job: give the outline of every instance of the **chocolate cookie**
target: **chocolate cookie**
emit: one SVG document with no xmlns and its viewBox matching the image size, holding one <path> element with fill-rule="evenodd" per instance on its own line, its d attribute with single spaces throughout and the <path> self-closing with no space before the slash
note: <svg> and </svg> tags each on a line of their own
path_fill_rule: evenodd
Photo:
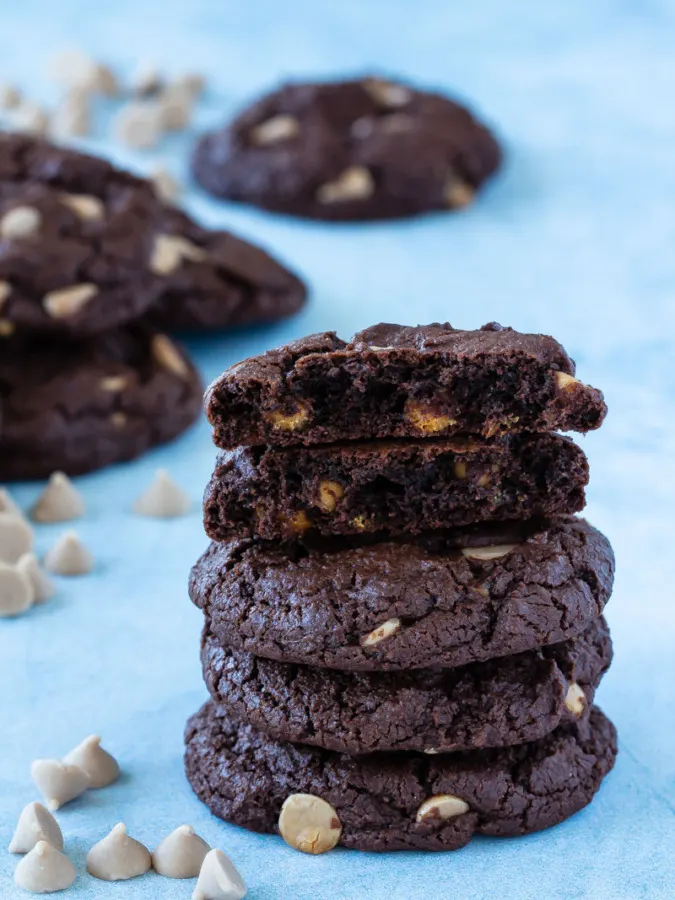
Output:
<svg viewBox="0 0 675 900">
<path fill-rule="evenodd" d="M 156 279 L 153 306 L 146 319 L 155 327 L 167 331 L 188 330 L 206 331 L 276 321 L 297 312 L 306 302 L 307 291 L 302 281 L 263 250 L 227 232 L 203 229 L 178 209 L 164 207 L 160 214 L 156 242 L 156 259 L 162 276 Z"/>
<path fill-rule="evenodd" d="M 0 452 L 0 481 L 41 478 L 58 469 L 69 474 L 79 474 L 140 455 L 150 447 L 176 437 L 198 418 L 201 405 L 201 380 L 188 358 L 168 337 L 135 326 L 78 343 L 33 341 L 28 344 L 16 338 L 4 342 L 0 359 L 0 404 L 4 411 Z"/>
<path fill-rule="evenodd" d="M 600 618 L 578 637 L 561 644 L 455 669 L 419 669 L 408 672 L 348 673 L 280 663 L 222 647 L 207 627 L 202 638 L 202 662 L 205 680 L 212 696 L 234 719 L 247 723 L 278 740 L 299 742 L 351 754 L 390 750 L 415 750 L 433 753 L 507 746 L 544 738 L 564 721 L 580 718 L 590 707 L 599 681 L 611 662 L 612 648 L 607 624 Z"/>
<path fill-rule="evenodd" d="M 147 265 L 152 249 L 157 202 L 149 183 L 111 166 L 101 159 L 64 149 L 26 135 L 0 133 L 0 335 L 27 333 L 69 334 L 80 337 L 102 332 L 143 315 L 153 303 L 153 276 Z"/>
<path fill-rule="evenodd" d="M 448 324 L 411 327 L 381 324 L 356 334 L 348 345 L 332 332 L 313 335 L 232 366 L 209 387 L 206 400 L 207 415 L 214 428 L 214 441 L 222 448 L 231 449 L 242 444 L 283 446 L 395 437 L 438 437 L 466 433 L 489 437 L 508 432 L 586 431 L 599 427 L 607 411 L 601 392 L 574 379 L 575 365 L 552 337 L 520 333 L 493 323 L 475 331 L 458 331 Z"/>
<path fill-rule="evenodd" d="M 553 434 L 516 434 L 490 440 L 460 438 L 441 440 L 360 443 L 287 448 L 241 448 L 221 455 L 204 497 L 205 530 L 212 539 L 221 541 L 238 534 L 272 540 L 310 534 L 349 535 L 380 531 L 395 535 L 418 534 L 427 530 L 465 525 L 483 521 L 549 517 L 581 511 L 585 501 L 584 488 L 588 481 L 588 463 L 582 451 L 571 440 Z"/>
<path fill-rule="evenodd" d="M 297 828 L 301 835 L 304 825 L 319 843 L 332 831 L 332 839 L 323 846 L 327 849 L 339 840 L 339 846 L 374 851 L 409 850 L 453 850 L 465 845 L 474 834 L 517 836 L 558 824 L 588 804 L 614 763 L 617 751 L 616 732 L 611 722 L 595 707 L 587 719 L 564 725 L 540 741 L 509 748 L 432 756 L 407 752 L 352 757 L 321 749 L 274 741 L 249 726 L 232 722 L 226 711 L 210 701 L 187 724 L 186 774 L 195 792 L 216 816 L 254 831 L 276 833 L 282 804 L 294 804 L 300 812 Z M 312 811 L 297 794 L 312 794 L 329 804 L 330 816 L 319 823 L 312 820 Z M 305 842 L 294 840 L 294 828 L 285 837 L 300 849 Z"/>
<path fill-rule="evenodd" d="M 36 333 L 81 337 L 96 334 L 144 315 L 158 329 L 213 329 L 274 320 L 298 310 L 304 302 L 306 293 L 303 283 L 263 251 L 223 231 L 210 231 L 197 225 L 188 216 L 158 201 L 150 183 L 117 169 L 101 159 L 68 150 L 28 136 L 0 134 L 0 337 Z"/>
<path fill-rule="evenodd" d="M 499 166 L 501 154 L 495 138 L 467 109 L 441 94 L 418 91 L 409 86 L 375 77 L 366 77 L 356 80 L 332 83 L 286 84 L 248 108 L 223 130 L 202 137 L 193 155 L 193 173 L 202 186 L 214 195 L 297 216 L 333 220 L 385 219 L 464 207 L 471 202 L 477 189 Z"/>
<path fill-rule="evenodd" d="M 411 668 L 454 667 L 562 641 L 581 633 L 601 612 L 611 593 L 615 561 L 608 539 L 581 519 L 560 519 L 545 530 L 526 535 L 525 526 L 492 527 L 427 536 L 412 542 L 383 542 L 355 547 L 342 539 L 314 545 L 281 547 L 239 538 L 211 546 L 193 568 L 190 583 L 190 598 L 205 612 L 211 631 L 223 645 L 279 661 L 352 670 L 395 670 Z"/>
</svg>

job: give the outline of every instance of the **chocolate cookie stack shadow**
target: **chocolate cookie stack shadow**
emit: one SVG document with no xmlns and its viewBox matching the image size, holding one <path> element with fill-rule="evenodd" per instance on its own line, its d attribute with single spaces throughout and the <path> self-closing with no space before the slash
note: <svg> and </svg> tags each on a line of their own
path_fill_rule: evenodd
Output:
<svg viewBox="0 0 675 900">
<path fill-rule="evenodd" d="M 574 363 L 552 337 L 523 334 L 493 324 L 476 331 L 456 331 L 446 324 L 421 327 L 373 326 L 346 343 L 331 333 L 314 335 L 230 368 L 207 391 L 207 412 L 222 454 L 205 495 L 205 527 L 213 542 L 191 572 L 190 597 L 205 613 L 201 660 L 211 698 L 186 726 L 186 771 L 193 789 L 218 817 L 256 831 L 277 832 L 296 849 L 317 854 L 338 845 L 368 850 L 451 850 L 465 845 L 474 834 L 513 837 L 559 823 L 588 804 L 615 761 L 617 739 L 613 725 L 593 703 L 595 691 L 611 660 L 611 642 L 602 612 L 612 589 L 614 558 L 607 538 L 574 514 L 583 509 L 589 464 L 579 446 L 556 431 L 587 431 L 599 427 L 607 410 L 600 392 L 575 379 Z"/>
</svg>

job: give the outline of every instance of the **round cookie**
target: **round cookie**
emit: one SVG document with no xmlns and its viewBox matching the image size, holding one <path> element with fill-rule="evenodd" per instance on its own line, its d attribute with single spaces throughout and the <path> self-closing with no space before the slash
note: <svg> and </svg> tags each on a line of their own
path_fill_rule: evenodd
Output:
<svg viewBox="0 0 675 900">
<path fill-rule="evenodd" d="M 154 327 L 164 331 L 205 331 L 272 322 L 287 317 L 300 310 L 306 301 L 307 291 L 304 283 L 265 251 L 225 231 L 213 231 L 202 228 L 183 213 L 173 207 L 164 207 L 160 213 L 157 228 L 160 243 L 178 237 L 177 254 L 166 262 L 166 272 L 156 281 L 152 308 L 146 319 Z"/>
<path fill-rule="evenodd" d="M 435 753 L 508 746 L 544 738 L 563 722 L 578 719 L 588 712 L 600 679 L 611 663 L 612 647 L 606 622 L 600 618 L 577 638 L 539 650 L 453 669 L 386 673 L 350 673 L 290 665 L 223 648 L 208 630 L 203 635 L 202 662 L 206 684 L 215 701 L 238 721 L 244 721 L 275 739 L 309 744 L 353 755 L 388 750 L 413 750 Z"/>
<path fill-rule="evenodd" d="M 329 83 L 290 83 L 261 98 L 220 131 L 203 136 L 194 150 L 192 166 L 196 180 L 213 195 L 297 216 L 331 220 L 385 219 L 464 207 L 471 202 L 476 191 L 500 165 L 501 151 L 494 137 L 467 109 L 442 94 L 419 91 L 405 84 L 366 75 L 359 79 Z"/>
<path fill-rule="evenodd" d="M 196 420 L 201 410 L 202 389 L 200 378 L 187 356 L 167 337 L 135 325 L 75 345 L 62 341 L 24 343 L 16 339 L 5 342 L 0 360 L 0 404 L 4 412 L 0 450 L 0 481 L 45 477 L 56 470 L 76 475 L 136 457 L 151 447 L 177 436 Z"/>
<path fill-rule="evenodd" d="M 159 201 L 150 182 L 120 170 L 101 159 L 58 147 L 33 137 L 18 135 L 0 135 L 0 338 L 41 334 L 82 338 L 103 332 L 143 316 L 158 330 L 209 330 L 277 320 L 298 310 L 306 300 L 306 288 L 298 278 L 262 250 L 226 232 L 203 229 L 182 212 Z"/>
<path fill-rule="evenodd" d="M 344 540 L 312 545 L 284 547 L 238 539 L 211 545 L 194 567 L 190 579 L 190 598 L 205 612 L 210 629 L 223 645 L 279 661 L 350 670 L 389 670 L 459 666 L 563 641 L 582 632 L 600 615 L 612 589 L 615 556 L 607 539 L 582 519 L 561 518 L 544 530 L 528 534 L 514 525 L 435 535 L 409 543 L 385 542 L 354 547 Z M 502 555 L 479 559 L 469 546 L 482 544 L 511 549 Z M 483 546 L 478 555 L 490 556 Z"/>
<path fill-rule="evenodd" d="M 216 816 L 254 831 L 276 833 L 282 804 L 295 794 L 312 794 L 331 805 L 335 813 L 333 829 L 340 846 L 370 851 L 417 850 L 454 850 L 466 845 L 474 834 L 517 836 L 558 824 L 587 805 L 614 764 L 617 751 L 615 730 L 611 722 L 595 707 L 587 719 L 561 727 L 541 741 L 509 748 L 432 756 L 405 752 L 354 757 L 315 748 L 275 741 L 246 725 L 235 724 L 224 710 L 210 701 L 187 724 L 186 774 L 195 792 Z"/>
</svg>

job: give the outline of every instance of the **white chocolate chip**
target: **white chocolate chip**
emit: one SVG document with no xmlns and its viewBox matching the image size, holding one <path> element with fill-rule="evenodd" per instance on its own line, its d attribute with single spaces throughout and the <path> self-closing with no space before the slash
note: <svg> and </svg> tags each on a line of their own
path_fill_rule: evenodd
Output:
<svg viewBox="0 0 675 900">
<path fill-rule="evenodd" d="M 99 293 L 99 289 L 96 285 L 89 283 L 82 283 L 49 292 L 43 298 L 43 306 L 51 318 L 56 319 L 66 318 L 77 315 L 89 302 L 92 298 Z"/>
<path fill-rule="evenodd" d="M 455 209 L 465 208 L 473 202 L 475 195 L 474 189 L 466 182 L 453 175 L 448 178 L 444 187 L 443 194 L 444 201 L 450 208 Z"/>
<path fill-rule="evenodd" d="M 398 618 L 392 618 L 376 628 L 364 637 L 359 640 L 362 647 L 368 647 L 373 646 L 390 637 L 397 633 L 401 627 L 401 620 Z"/>
<path fill-rule="evenodd" d="M 184 260 L 199 262 L 205 260 L 208 255 L 204 249 L 184 238 L 179 236 L 164 234 L 160 234 L 155 237 L 153 250 L 149 265 L 152 272 L 158 275 L 170 274 L 178 268 Z"/>
<path fill-rule="evenodd" d="M 32 802 L 25 807 L 20 815 L 13 837 L 8 848 L 10 853 L 25 854 L 32 850 L 38 842 L 43 840 L 47 842 L 58 850 L 63 850 L 64 842 L 61 830 L 52 813 L 39 802 Z"/>
<path fill-rule="evenodd" d="M 197 73 L 188 73 L 181 76 L 174 81 L 174 86 L 186 92 L 195 100 L 204 92 L 206 85 L 206 80 L 204 76 Z"/>
<path fill-rule="evenodd" d="M 92 571 L 94 564 L 93 556 L 80 541 L 74 531 L 69 531 L 62 536 L 46 555 L 44 562 L 46 569 L 52 573 L 64 576 L 77 576 L 87 574 Z"/>
<path fill-rule="evenodd" d="M 585 694 L 581 687 L 575 682 L 569 686 L 565 699 L 565 708 L 576 717 L 580 717 L 586 709 L 587 699 Z"/>
<path fill-rule="evenodd" d="M 157 67 L 153 62 L 143 61 L 136 71 L 131 80 L 131 88 L 133 93 L 140 96 L 150 96 L 159 92 L 163 86 L 163 82 Z"/>
<path fill-rule="evenodd" d="M 60 193 L 59 198 L 60 202 L 66 206 L 80 218 L 85 221 L 92 220 L 100 220 L 104 217 L 105 208 L 103 203 L 99 198 L 92 195 L 82 194 Z"/>
<path fill-rule="evenodd" d="M 155 334 L 152 339 L 151 351 L 153 359 L 157 365 L 166 370 L 171 372 L 181 378 L 186 379 L 190 373 L 190 369 L 186 361 L 170 338 L 162 334 Z"/>
<path fill-rule="evenodd" d="M 76 879 L 76 869 L 66 855 L 46 841 L 42 840 L 20 861 L 16 868 L 14 878 L 15 884 L 21 889 L 35 893 L 49 893 L 64 890 L 72 886 Z"/>
<path fill-rule="evenodd" d="M 175 483 L 166 470 L 160 468 L 156 473 L 154 481 L 136 500 L 133 508 L 135 513 L 142 516 L 157 518 L 173 518 L 185 515 L 189 511 L 191 504 L 189 496 Z"/>
<path fill-rule="evenodd" d="M 158 105 L 160 124 L 165 131 L 182 131 L 189 125 L 192 113 L 193 96 L 185 89 L 175 84 L 168 87 L 159 94 Z"/>
<path fill-rule="evenodd" d="M 203 862 L 195 889 L 192 895 L 192 900 L 242 900 L 246 893 L 246 886 L 240 874 L 229 858 L 220 849 L 215 849 L 208 852 Z"/>
<path fill-rule="evenodd" d="M 416 815 L 416 822 L 421 822 L 431 820 L 447 820 L 463 814 L 469 811 L 470 807 L 465 801 L 453 795 L 447 794 L 441 794 L 429 798 L 422 803 L 419 808 Z"/>
<path fill-rule="evenodd" d="M 375 132 L 376 126 L 375 119 L 372 117 L 366 116 L 355 120 L 350 127 L 350 134 L 357 139 L 362 140 L 368 137 Z"/>
<path fill-rule="evenodd" d="M 17 107 L 21 101 L 21 96 L 18 90 L 13 85 L 6 83 L 0 84 L 0 109 L 5 110 L 9 110 Z"/>
<path fill-rule="evenodd" d="M 16 131 L 41 137 L 45 135 L 49 126 L 49 120 L 47 115 L 41 107 L 36 104 L 28 102 L 22 102 L 13 112 L 11 120 L 11 126 Z"/>
<path fill-rule="evenodd" d="M 128 379 L 126 376 L 119 375 L 115 376 L 105 376 L 99 383 L 100 388 L 105 392 L 114 393 L 118 393 L 125 389 L 128 385 Z"/>
<path fill-rule="evenodd" d="M 25 553 L 31 552 L 33 545 L 33 532 L 30 526 L 23 517 L 18 516 L 13 512 L 0 512 L 0 561 L 14 565 Z"/>
<path fill-rule="evenodd" d="M 114 411 L 110 416 L 110 421 L 113 426 L 118 429 L 122 428 L 126 426 L 128 422 L 128 416 L 124 413 L 120 411 Z"/>
<path fill-rule="evenodd" d="M 0 222 L 0 237 L 10 240 L 15 239 L 23 239 L 33 237 L 39 233 L 42 223 L 42 216 L 36 208 L 25 205 L 15 207 L 4 214 Z"/>
<path fill-rule="evenodd" d="M 78 766 L 84 771 L 88 778 L 90 787 L 95 789 L 107 787 L 116 781 L 120 774 L 120 768 L 115 758 L 100 746 L 101 738 L 96 735 L 91 735 L 84 740 L 63 758 L 64 763 Z"/>
<path fill-rule="evenodd" d="M 363 81 L 363 86 L 374 101 L 385 108 L 399 108 L 409 103 L 412 97 L 412 92 L 405 86 L 377 78 L 370 78 Z"/>
<path fill-rule="evenodd" d="M 113 127 L 116 138 L 127 146 L 136 149 L 149 149 L 156 146 L 162 131 L 162 116 L 158 104 L 133 102 L 128 104 L 121 109 L 115 117 Z"/>
<path fill-rule="evenodd" d="M 369 198 L 374 193 L 375 185 L 372 175 L 367 168 L 360 166 L 353 166 L 344 170 L 334 181 L 323 184 L 317 191 L 317 199 L 319 203 L 328 204 L 353 200 L 360 200 Z"/>
<path fill-rule="evenodd" d="M 414 122 L 411 117 L 403 113 L 393 113 L 382 117 L 377 120 L 377 124 L 380 131 L 388 134 L 405 133 L 411 131 L 414 126 Z"/>
<path fill-rule="evenodd" d="M 291 138 L 300 133 L 300 126 L 298 121 L 295 117 L 285 114 L 279 114 L 268 119 L 251 129 L 251 138 L 254 144 L 263 146 L 280 142 Z"/>
<path fill-rule="evenodd" d="M 57 138 L 65 138 L 81 136 L 87 136 L 91 130 L 90 111 L 86 96 L 77 91 L 68 96 L 57 106 L 52 115 L 50 125 L 50 132 Z"/>
<path fill-rule="evenodd" d="M 559 390 L 568 390 L 581 383 L 578 379 L 567 373 L 558 371 L 555 376 L 556 378 L 556 383 Z"/>
<path fill-rule="evenodd" d="M 193 878 L 199 876 L 204 860 L 211 848 L 189 825 L 182 825 L 165 838 L 158 846 L 151 856 L 154 870 L 163 876 L 178 879 Z"/>
<path fill-rule="evenodd" d="M 125 824 L 119 823 L 111 831 L 108 835 L 95 845 L 91 849 L 87 855 L 86 862 L 87 871 L 97 879 L 107 881 L 115 881 L 126 880 L 145 874 L 151 867 L 151 854 L 143 844 L 129 836 Z"/>
<path fill-rule="evenodd" d="M 428 748 L 421 751 L 424 753 L 428 755 L 436 755 L 442 752 L 438 749 L 434 748 Z"/>
<path fill-rule="evenodd" d="M 500 558 L 507 555 L 519 545 L 515 544 L 502 544 L 496 545 L 463 548 L 461 551 L 463 556 L 466 558 L 475 560 L 486 561 Z"/>
<path fill-rule="evenodd" d="M 311 794 L 298 793 L 291 795 L 285 800 L 281 810 L 278 822 L 279 831 L 283 839 L 293 848 L 309 854 L 319 854 L 333 849 L 339 841 L 342 833 L 342 826 L 336 811 L 331 804 L 319 797 Z"/>
<path fill-rule="evenodd" d="M 26 553 L 20 558 L 16 564 L 16 569 L 26 577 L 30 583 L 33 595 L 33 603 L 40 604 L 47 602 L 55 594 L 56 590 L 53 583 L 44 572 L 40 566 L 37 556 L 33 553 Z"/>
<path fill-rule="evenodd" d="M 0 513 L 5 513 L 23 518 L 23 513 L 22 511 L 5 488 L 0 488 Z"/>
<path fill-rule="evenodd" d="M 3 307 L 10 295 L 12 290 L 11 284 L 8 282 L 0 279 L 0 311 Z"/>
<path fill-rule="evenodd" d="M 156 196 L 165 203 L 173 203 L 179 196 L 181 192 L 181 188 L 179 184 L 168 171 L 162 168 L 158 168 L 152 174 L 151 179 Z"/>
<path fill-rule="evenodd" d="M 89 781 L 85 772 L 77 766 L 67 764 L 55 759 L 38 759 L 33 762 L 31 768 L 31 776 L 36 786 L 46 801 L 47 807 L 51 810 L 57 810 L 63 805 L 78 797 L 88 789 Z"/>
<path fill-rule="evenodd" d="M 16 328 L 13 322 L 5 319 L 0 319 L 0 337 L 6 338 L 11 336 L 15 332 Z"/>
<path fill-rule="evenodd" d="M 12 566 L 0 561 L 0 618 L 5 618 L 17 616 L 28 610 L 34 602 L 34 593 L 29 580 L 26 575 Z"/>
<path fill-rule="evenodd" d="M 85 505 L 83 497 L 70 480 L 63 472 L 55 472 L 51 475 L 46 487 L 32 508 L 31 516 L 35 521 L 43 523 L 51 523 L 67 521 L 79 518 L 85 514 Z"/>
</svg>

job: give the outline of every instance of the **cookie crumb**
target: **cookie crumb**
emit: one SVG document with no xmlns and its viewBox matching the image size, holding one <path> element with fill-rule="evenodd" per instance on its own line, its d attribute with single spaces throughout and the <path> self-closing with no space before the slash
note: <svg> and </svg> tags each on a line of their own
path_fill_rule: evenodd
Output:
<svg viewBox="0 0 675 900">
<path fill-rule="evenodd" d="M 79 518 L 85 514 L 85 501 L 70 479 L 62 472 L 55 472 L 50 477 L 49 482 L 32 509 L 31 516 L 35 521 L 43 523 L 51 523 L 67 521 Z"/>
<path fill-rule="evenodd" d="M 161 127 L 166 131 L 182 131 L 189 125 L 192 113 L 192 95 L 184 88 L 177 84 L 169 86 L 159 93 L 158 104 Z"/>
<path fill-rule="evenodd" d="M 198 877 L 205 858 L 212 848 L 188 825 L 182 825 L 176 829 L 160 843 L 152 855 L 152 862 L 154 870 L 164 876 L 177 879 L 182 879 Z"/>
<path fill-rule="evenodd" d="M 75 531 L 70 531 L 65 533 L 47 553 L 44 562 L 46 569 L 52 573 L 64 576 L 77 576 L 87 574 L 92 571 L 94 564 L 93 557 L 87 549 L 80 541 Z"/>
<path fill-rule="evenodd" d="M 190 498 L 173 480 L 167 471 L 159 468 L 156 473 L 154 481 L 136 500 L 133 507 L 134 512 L 138 515 L 155 518 L 171 518 L 183 516 L 189 511 L 191 504 Z"/>
<path fill-rule="evenodd" d="M 38 605 L 47 602 L 56 592 L 55 586 L 45 573 L 40 566 L 37 556 L 33 553 L 27 553 L 20 557 L 16 565 L 16 569 L 24 575 L 30 583 L 33 594 L 33 602 Z"/>
<path fill-rule="evenodd" d="M 32 529 L 25 519 L 13 512 L 0 512 L 0 561 L 14 565 L 25 553 L 31 552 L 34 538 Z"/>
<path fill-rule="evenodd" d="M 163 88 L 164 84 L 156 64 L 144 60 L 140 65 L 131 79 L 130 85 L 133 94 L 138 96 L 145 97 L 154 96 Z"/>
<path fill-rule="evenodd" d="M 246 884 L 230 859 L 220 849 L 213 849 L 207 853 L 202 864 L 196 887 L 192 895 L 192 900 L 242 900 L 246 893 Z"/>
<path fill-rule="evenodd" d="M 87 871 L 97 879 L 107 881 L 115 881 L 126 880 L 145 874 L 151 867 L 151 854 L 143 844 L 129 836 L 124 824 L 118 823 L 106 837 L 92 847 L 87 855 L 86 862 Z"/>
<path fill-rule="evenodd" d="M 25 574 L 12 565 L 0 562 L 0 618 L 14 617 L 26 611 L 32 606 L 34 599 L 34 594 L 31 584 Z"/>
<path fill-rule="evenodd" d="M 78 91 L 74 91 L 69 95 L 57 106 L 52 115 L 50 125 L 50 133 L 57 138 L 66 138 L 76 136 L 87 136 L 91 130 L 90 111 L 87 96 Z"/>
<path fill-rule="evenodd" d="M 86 774 L 79 766 L 67 764 L 55 759 L 36 759 L 31 766 L 31 776 L 37 788 L 45 799 L 48 808 L 53 811 L 83 794 L 89 787 L 89 780 Z"/>
<path fill-rule="evenodd" d="M 90 787 L 95 789 L 107 787 L 112 784 L 119 778 L 120 768 L 114 757 L 100 746 L 101 738 L 96 735 L 91 735 L 83 740 L 80 744 L 63 757 L 63 762 L 79 766 L 84 771 L 88 778 Z"/>
<path fill-rule="evenodd" d="M 66 49 L 55 55 L 49 64 L 49 74 L 53 80 L 69 88 L 75 88 L 82 92 L 98 94 L 110 97 L 116 97 L 120 91 L 117 79 L 114 73 L 109 67 L 97 62 L 81 51 L 72 49 Z"/>
<path fill-rule="evenodd" d="M 20 888 L 35 893 L 49 893 L 64 890 L 72 886 L 76 879 L 76 869 L 66 855 L 46 841 L 41 839 L 35 846 L 19 863 L 15 871 L 14 882 Z"/>
<path fill-rule="evenodd" d="M 8 849 L 10 853 L 23 854 L 30 852 L 39 841 L 43 840 L 47 842 L 58 850 L 63 850 L 64 842 L 61 830 L 56 820 L 50 811 L 39 802 L 33 802 L 26 805 L 21 813 L 13 836 Z"/>
</svg>

